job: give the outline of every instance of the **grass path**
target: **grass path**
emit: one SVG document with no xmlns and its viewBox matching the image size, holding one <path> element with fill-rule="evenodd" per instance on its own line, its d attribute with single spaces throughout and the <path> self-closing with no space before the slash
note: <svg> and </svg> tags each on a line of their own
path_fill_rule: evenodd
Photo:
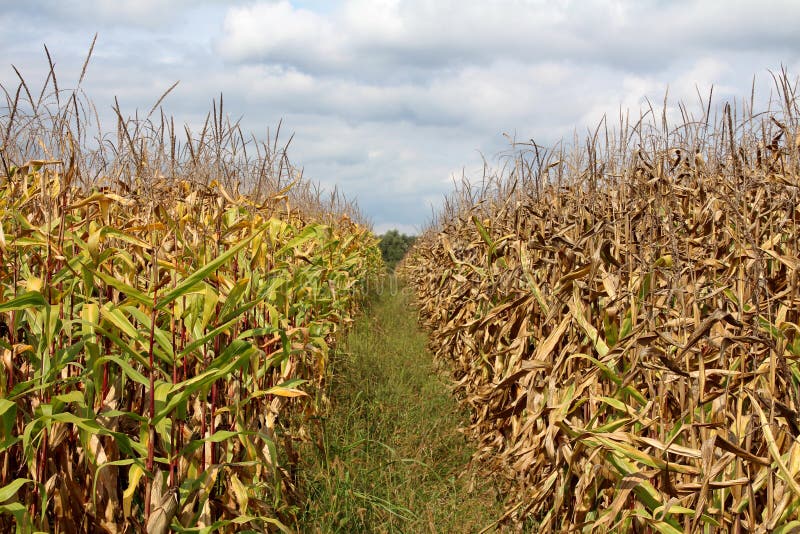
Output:
<svg viewBox="0 0 800 534">
<path fill-rule="evenodd" d="M 425 346 L 427 336 L 418 328 L 408 293 L 402 290 L 391 295 L 388 291 L 377 297 L 348 334 L 334 364 L 337 380 L 331 387 L 332 411 L 323 423 L 322 442 L 300 456 L 306 459 L 301 471 L 308 498 L 308 506 L 302 519 L 301 529 L 306 532 L 366 533 L 371 532 L 424 533 L 431 532 L 477 532 L 494 521 L 502 512 L 502 505 L 495 500 L 495 491 L 470 471 L 460 477 L 473 451 L 457 428 L 466 422 L 466 416 L 450 393 L 446 379 L 437 373 Z"/>
</svg>

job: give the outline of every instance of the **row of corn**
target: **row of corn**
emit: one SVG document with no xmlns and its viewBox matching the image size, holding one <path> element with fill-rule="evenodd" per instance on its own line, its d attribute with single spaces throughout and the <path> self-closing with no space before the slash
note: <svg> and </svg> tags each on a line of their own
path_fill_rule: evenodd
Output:
<svg viewBox="0 0 800 534">
<path fill-rule="evenodd" d="M 107 140 L 89 141 L 75 100 L 25 101 L 26 87 L 0 118 L 4 138 L 0 178 L 0 531 L 133 532 L 288 531 L 302 498 L 296 485 L 297 441 L 308 439 L 326 400 L 323 396 L 330 347 L 339 329 L 349 323 L 358 306 L 361 286 L 381 265 L 375 238 L 347 203 L 319 199 L 303 181 L 284 187 L 297 174 L 280 153 L 265 143 L 257 155 L 243 155 L 244 137 L 215 111 L 199 134 L 189 132 L 182 143 L 163 116 L 156 122 L 119 122 L 118 143 L 109 155 Z"/>
<path fill-rule="evenodd" d="M 509 163 L 477 191 L 467 185 L 447 202 L 434 225 L 419 241 L 399 270 L 417 290 L 422 319 L 431 331 L 431 348 L 438 360 L 454 373 L 457 393 L 472 410 L 469 434 L 479 443 L 475 459 L 504 482 L 509 497 L 503 520 L 534 531 L 635 532 L 792 532 L 800 528 L 800 257 L 800 144 L 797 109 L 791 83 L 776 77 L 782 98 L 760 115 L 745 107 L 720 106 L 715 123 L 710 104 L 699 118 L 686 115 L 677 127 L 668 125 L 669 111 L 622 119 L 615 135 L 602 126 L 574 148 L 547 151 L 535 144 L 517 145 Z"/>
</svg>

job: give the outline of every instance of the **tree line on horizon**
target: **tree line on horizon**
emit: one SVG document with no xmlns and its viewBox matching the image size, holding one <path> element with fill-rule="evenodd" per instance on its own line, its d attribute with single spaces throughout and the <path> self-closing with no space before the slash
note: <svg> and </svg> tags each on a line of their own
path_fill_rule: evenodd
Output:
<svg viewBox="0 0 800 534">
<path fill-rule="evenodd" d="M 399 263 L 417 239 L 417 236 L 410 236 L 393 229 L 380 236 L 379 248 L 381 252 L 384 261 L 390 270 L 394 270 L 395 266 Z"/>
</svg>

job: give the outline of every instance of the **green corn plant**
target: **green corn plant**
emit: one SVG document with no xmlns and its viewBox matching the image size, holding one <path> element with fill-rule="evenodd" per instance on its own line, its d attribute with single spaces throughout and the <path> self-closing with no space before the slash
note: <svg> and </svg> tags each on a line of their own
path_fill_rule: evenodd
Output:
<svg viewBox="0 0 800 534">
<path fill-rule="evenodd" d="M 1 119 L 3 168 L 0 172 L 0 494 L 0 529 L 22 532 L 51 531 L 127 530 L 201 532 L 238 530 L 289 531 L 302 493 L 292 474 L 297 458 L 292 442 L 308 434 L 314 417 L 325 407 L 321 386 L 329 379 L 328 355 L 340 329 L 350 323 L 360 304 L 359 285 L 378 275 L 381 263 L 376 240 L 352 203 L 338 197 L 322 200 L 305 181 L 293 178 L 287 188 L 285 173 L 295 173 L 290 164 L 262 152 L 252 161 L 235 145 L 244 137 L 221 115 L 221 100 L 208 129 L 195 139 L 190 132 L 181 151 L 170 122 L 132 124 L 120 117 L 119 147 L 101 167 L 110 175 L 87 180 L 100 153 L 79 146 L 81 124 L 70 109 L 15 110 Z M 253 178 L 243 193 L 222 169 Z M 25 142 L 33 135 L 43 135 L 37 145 Z M 48 155 L 27 153 L 35 145 Z"/>
</svg>

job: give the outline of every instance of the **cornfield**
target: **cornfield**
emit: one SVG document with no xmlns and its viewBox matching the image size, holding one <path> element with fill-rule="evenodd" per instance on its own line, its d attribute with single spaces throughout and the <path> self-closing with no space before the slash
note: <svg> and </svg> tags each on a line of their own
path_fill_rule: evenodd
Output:
<svg viewBox="0 0 800 534">
<path fill-rule="evenodd" d="M 117 105 L 117 135 L 89 134 L 98 114 L 79 90 L 59 90 L 53 69 L 41 92 L 31 92 L 22 77 L 0 113 L 0 398 L 0 531 L 133 532 L 288 531 L 302 497 L 295 483 L 296 443 L 314 433 L 315 416 L 324 409 L 328 354 L 338 330 L 350 323 L 359 303 L 359 288 L 381 265 L 375 239 L 354 205 L 336 194 L 326 199 L 290 164 L 276 138 L 260 144 L 224 117 L 222 98 L 215 102 L 201 131 L 178 130 L 156 105 L 146 117 L 124 118 Z"/>
<path fill-rule="evenodd" d="M 678 125 L 671 125 L 666 99 L 663 110 L 645 109 L 637 118 L 622 113 L 616 126 L 605 120 L 582 141 L 547 150 L 534 143 L 516 144 L 501 169 L 487 171 L 480 189 L 467 183 L 453 196 L 399 269 L 417 291 L 422 320 L 431 331 L 431 348 L 438 361 L 455 373 L 456 392 L 471 409 L 472 421 L 467 431 L 480 445 L 475 460 L 503 481 L 510 497 L 502 521 L 535 531 L 636 532 L 793 532 L 800 528 L 800 341 L 798 277 L 800 128 L 795 86 L 784 72 L 774 76 L 776 97 L 759 113 L 751 101 L 715 107 L 703 98 L 699 118 L 680 105 Z"/>
</svg>

